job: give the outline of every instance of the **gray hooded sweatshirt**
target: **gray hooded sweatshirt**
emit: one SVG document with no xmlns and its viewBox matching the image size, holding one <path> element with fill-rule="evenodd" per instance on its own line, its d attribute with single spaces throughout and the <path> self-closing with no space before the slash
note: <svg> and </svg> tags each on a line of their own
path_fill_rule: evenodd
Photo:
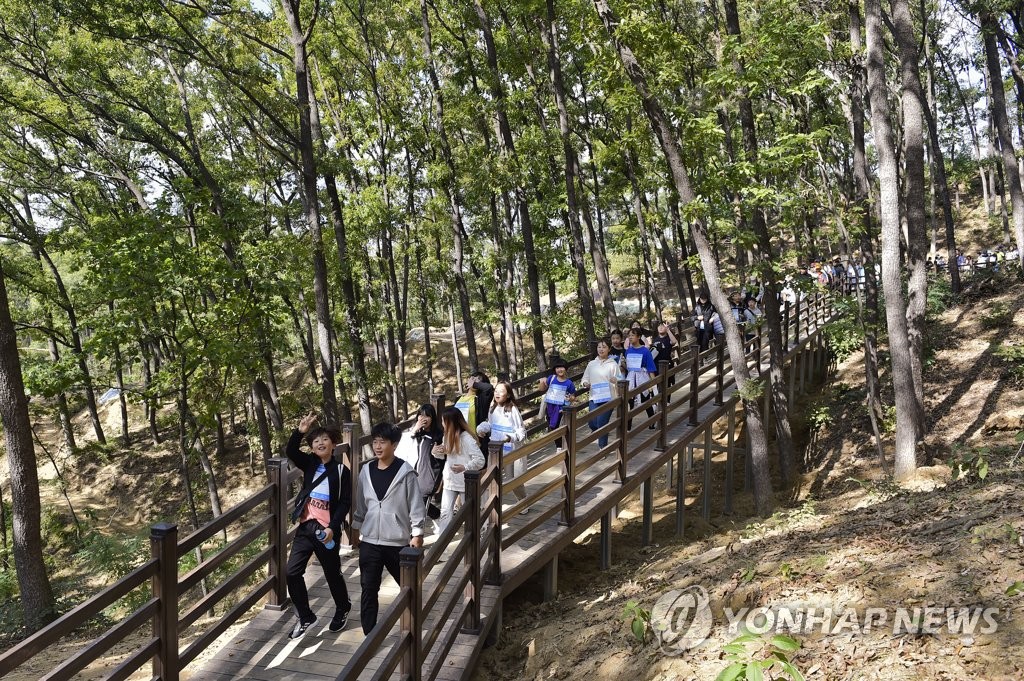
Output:
<svg viewBox="0 0 1024 681">
<path fill-rule="evenodd" d="M 378 500 L 371 481 L 369 467 L 377 465 L 376 460 L 367 462 L 360 470 L 352 527 L 360 531 L 362 540 L 371 544 L 390 546 L 408 546 L 411 537 L 423 535 L 425 508 L 415 470 L 405 461 L 398 459 L 394 462 L 401 466 L 382 500 Z"/>
</svg>

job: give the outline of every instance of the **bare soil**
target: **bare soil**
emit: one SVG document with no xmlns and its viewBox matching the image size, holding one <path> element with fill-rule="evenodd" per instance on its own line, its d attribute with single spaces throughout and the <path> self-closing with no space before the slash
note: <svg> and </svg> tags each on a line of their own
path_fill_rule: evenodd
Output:
<svg viewBox="0 0 1024 681">
<path fill-rule="evenodd" d="M 828 414 L 827 425 L 804 435 L 806 471 L 795 488 L 777 491 L 779 510 L 769 519 L 751 518 L 751 499 L 740 494 L 733 516 L 721 515 L 721 502 L 715 500 L 711 524 L 690 524 L 685 541 L 674 538 L 673 496 L 658 485 L 654 546 L 641 547 L 638 508 L 628 507 L 615 526 L 612 569 L 599 571 L 597 535 L 586 535 L 560 557 L 558 599 L 542 604 L 539 582 L 529 582 L 507 600 L 499 644 L 485 652 L 476 679 L 632 679 L 636 681 L 711 680 L 729 665 L 721 649 L 741 633 L 728 631 L 725 609 L 801 604 L 856 610 L 862 624 L 867 607 L 888 610 L 888 625 L 866 631 L 846 629 L 794 634 L 801 646 L 792 659 L 806 679 L 1024 679 L 1024 594 L 1007 595 L 1007 588 L 1024 577 L 1024 460 L 1014 436 L 1024 428 L 1024 394 L 993 351 L 996 343 L 1024 338 L 1023 285 L 1002 283 L 968 293 L 965 304 L 947 311 L 931 323 L 928 342 L 933 352 L 926 369 L 927 403 L 931 428 L 927 442 L 928 458 L 914 479 L 899 488 L 883 475 L 864 409 L 863 359 L 857 354 L 841 364 L 818 396 L 805 399 L 796 410 L 808 422 L 811 414 Z M 697 585 L 709 593 L 714 624 L 706 643 L 682 654 L 672 646 L 661 646 L 653 631 L 642 644 L 631 632 L 625 609 L 630 600 L 649 611 L 663 594 Z M 995 632 L 894 633 L 892 618 L 896 608 L 997 608 Z M 952 480 L 948 460 L 981 451 L 989 464 L 986 479 Z M 1010 311 L 1009 321 L 998 328 L 984 329 L 982 318 L 999 303 Z M 699 516 L 699 506 L 688 512 L 688 520 Z M 890 436 L 882 442 L 891 458 Z"/>
</svg>

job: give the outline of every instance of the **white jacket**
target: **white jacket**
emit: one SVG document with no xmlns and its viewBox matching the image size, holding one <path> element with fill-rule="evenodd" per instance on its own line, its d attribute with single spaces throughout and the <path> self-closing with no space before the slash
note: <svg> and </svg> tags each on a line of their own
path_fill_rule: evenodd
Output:
<svg viewBox="0 0 1024 681">
<path fill-rule="evenodd" d="M 461 464 L 467 470 L 479 470 L 483 468 L 485 461 L 478 443 L 474 437 L 467 432 L 461 432 L 460 437 L 460 453 L 449 452 L 438 457 L 447 459 L 445 465 L 442 476 L 444 489 L 451 491 L 465 492 L 465 481 L 463 473 L 456 473 L 452 471 L 452 466 Z"/>
<path fill-rule="evenodd" d="M 585 384 L 592 389 L 594 384 L 609 383 L 610 398 L 615 399 L 618 395 L 618 382 L 623 376 L 618 362 L 610 356 L 604 360 L 597 358 L 590 361 L 587 365 L 581 380 Z"/>
</svg>

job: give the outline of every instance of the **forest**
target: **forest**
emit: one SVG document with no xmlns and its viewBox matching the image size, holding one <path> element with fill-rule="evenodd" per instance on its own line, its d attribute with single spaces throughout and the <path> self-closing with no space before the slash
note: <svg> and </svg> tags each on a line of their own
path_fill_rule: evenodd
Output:
<svg viewBox="0 0 1024 681">
<path fill-rule="evenodd" d="M 773 368 L 755 380 L 745 369 L 741 336 L 731 315 L 722 315 L 753 451 L 755 511 L 764 517 L 774 510 L 773 491 L 798 476 L 783 375 L 779 291 L 800 265 L 832 261 L 863 266 L 864 280 L 835 336 L 863 353 L 867 410 L 873 422 L 892 417 L 894 437 L 884 443 L 898 481 L 909 477 L 923 460 L 930 420 L 926 410 L 926 306 L 937 284 L 954 299 L 963 287 L 957 254 L 1000 246 L 1024 263 L 1024 7 L 1014 0 L 850 0 L 641 0 L 143 0 L 0 2 L 0 402 L 5 452 L 1 593 L 19 602 L 20 637 L 41 627 L 67 606 L 51 586 L 37 470 L 47 459 L 120 461 L 159 447 L 182 476 L 176 514 L 193 528 L 222 512 L 218 462 L 229 448 L 242 447 L 253 460 L 278 456 L 296 417 L 313 409 L 328 422 L 402 421 L 434 392 L 457 392 L 471 369 L 518 379 L 547 368 L 553 356 L 580 357 L 595 339 L 636 319 L 687 323 L 702 286 L 719 310 L 729 309 L 729 290 L 762 290 Z M 980 203 L 980 228 L 967 231 L 963 216 Z M 768 393 L 775 418 L 763 421 L 757 396 Z M 769 469 L 769 438 L 780 452 L 781 470 Z M 101 416 L 107 400 L 117 402 L 115 427 Z"/>
</svg>

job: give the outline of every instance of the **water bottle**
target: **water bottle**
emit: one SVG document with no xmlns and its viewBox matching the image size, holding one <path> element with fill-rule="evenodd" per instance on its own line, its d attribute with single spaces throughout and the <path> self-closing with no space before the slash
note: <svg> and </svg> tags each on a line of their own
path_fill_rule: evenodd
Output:
<svg viewBox="0 0 1024 681">
<path fill-rule="evenodd" d="M 321 527 L 316 529 L 315 534 L 316 539 L 324 543 L 325 547 L 329 550 L 335 548 L 335 542 L 333 538 L 328 542 L 325 542 L 326 532 L 324 528 Z"/>
</svg>

